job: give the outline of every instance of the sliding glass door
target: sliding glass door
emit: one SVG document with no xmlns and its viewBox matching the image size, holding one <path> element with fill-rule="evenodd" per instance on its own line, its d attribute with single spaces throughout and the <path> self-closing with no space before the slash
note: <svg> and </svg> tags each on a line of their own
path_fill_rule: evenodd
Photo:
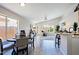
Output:
<svg viewBox="0 0 79 59">
<path fill-rule="evenodd" d="M 2 40 L 6 40 L 6 17 L 4 17 L 0 15 L 0 37 Z"/>
</svg>

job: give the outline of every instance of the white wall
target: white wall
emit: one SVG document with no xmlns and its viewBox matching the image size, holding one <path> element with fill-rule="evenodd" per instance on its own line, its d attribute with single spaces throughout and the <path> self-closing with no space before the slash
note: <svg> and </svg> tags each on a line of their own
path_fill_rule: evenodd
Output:
<svg viewBox="0 0 79 59">
<path fill-rule="evenodd" d="M 26 31 L 26 33 L 28 33 L 30 22 L 30 21 L 15 13 L 1 6 L 0 7 L 0 15 L 6 16 L 17 20 L 19 21 L 19 26 L 18 31 L 22 29 L 25 29 Z"/>
</svg>

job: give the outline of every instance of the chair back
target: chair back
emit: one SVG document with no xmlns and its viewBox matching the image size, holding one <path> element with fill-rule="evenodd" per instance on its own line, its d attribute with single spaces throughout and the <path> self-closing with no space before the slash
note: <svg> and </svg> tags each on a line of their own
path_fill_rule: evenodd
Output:
<svg viewBox="0 0 79 59">
<path fill-rule="evenodd" d="M 58 35 L 57 33 L 56 38 L 59 39 L 61 38 L 59 33 Z"/>
<path fill-rule="evenodd" d="M 20 37 L 26 37 L 26 35 L 25 30 L 21 30 L 20 33 Z"/>
<path fill-rule="evenodd" d="M 26 47 L 27 47 L 28 41 L 28 40 L 25 36 L 25 38 L 16 39 L 16 46 L 18 49 L 22 49 Z"/>
</svg>

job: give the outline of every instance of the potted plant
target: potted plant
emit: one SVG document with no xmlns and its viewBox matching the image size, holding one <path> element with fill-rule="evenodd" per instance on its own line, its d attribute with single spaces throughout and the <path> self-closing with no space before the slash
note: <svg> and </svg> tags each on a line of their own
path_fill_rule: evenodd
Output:
<svg viewBox="0 0 79 59">
<path fill-rule="evenodd" d="M 73 27 L 74 32 L 76 33 L 78 25 L 78 23 L 76 22 L 74 22 Z"/>
<path fill-rule="evenodd" d="M 58 25 L 56 25 L 56 32 L 59 32 L 60 26 Z"/>
</svg>

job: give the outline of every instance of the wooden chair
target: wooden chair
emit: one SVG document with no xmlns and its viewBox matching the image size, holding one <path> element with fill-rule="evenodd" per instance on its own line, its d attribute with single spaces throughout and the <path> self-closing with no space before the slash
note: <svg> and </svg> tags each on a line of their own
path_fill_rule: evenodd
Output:
<svg viewBox="0 0 79 59">
<path fill-rule="evenodd" d="M 18 53 L 21 52 L 24 54 L 24 52 L 27 52 L 27 56 L 28 54 L 28 39 L 26 38 L 19 38 L 21 39 L 16 39 L 16 43 L 14 49 L 16 50 L 16 54 L 20 54 Z"/>
<path fill-rule="evenodd" d="M 0 55 L 3 55 L 3 46 L 1 38 L 0 41 Z"/>
</svg>

